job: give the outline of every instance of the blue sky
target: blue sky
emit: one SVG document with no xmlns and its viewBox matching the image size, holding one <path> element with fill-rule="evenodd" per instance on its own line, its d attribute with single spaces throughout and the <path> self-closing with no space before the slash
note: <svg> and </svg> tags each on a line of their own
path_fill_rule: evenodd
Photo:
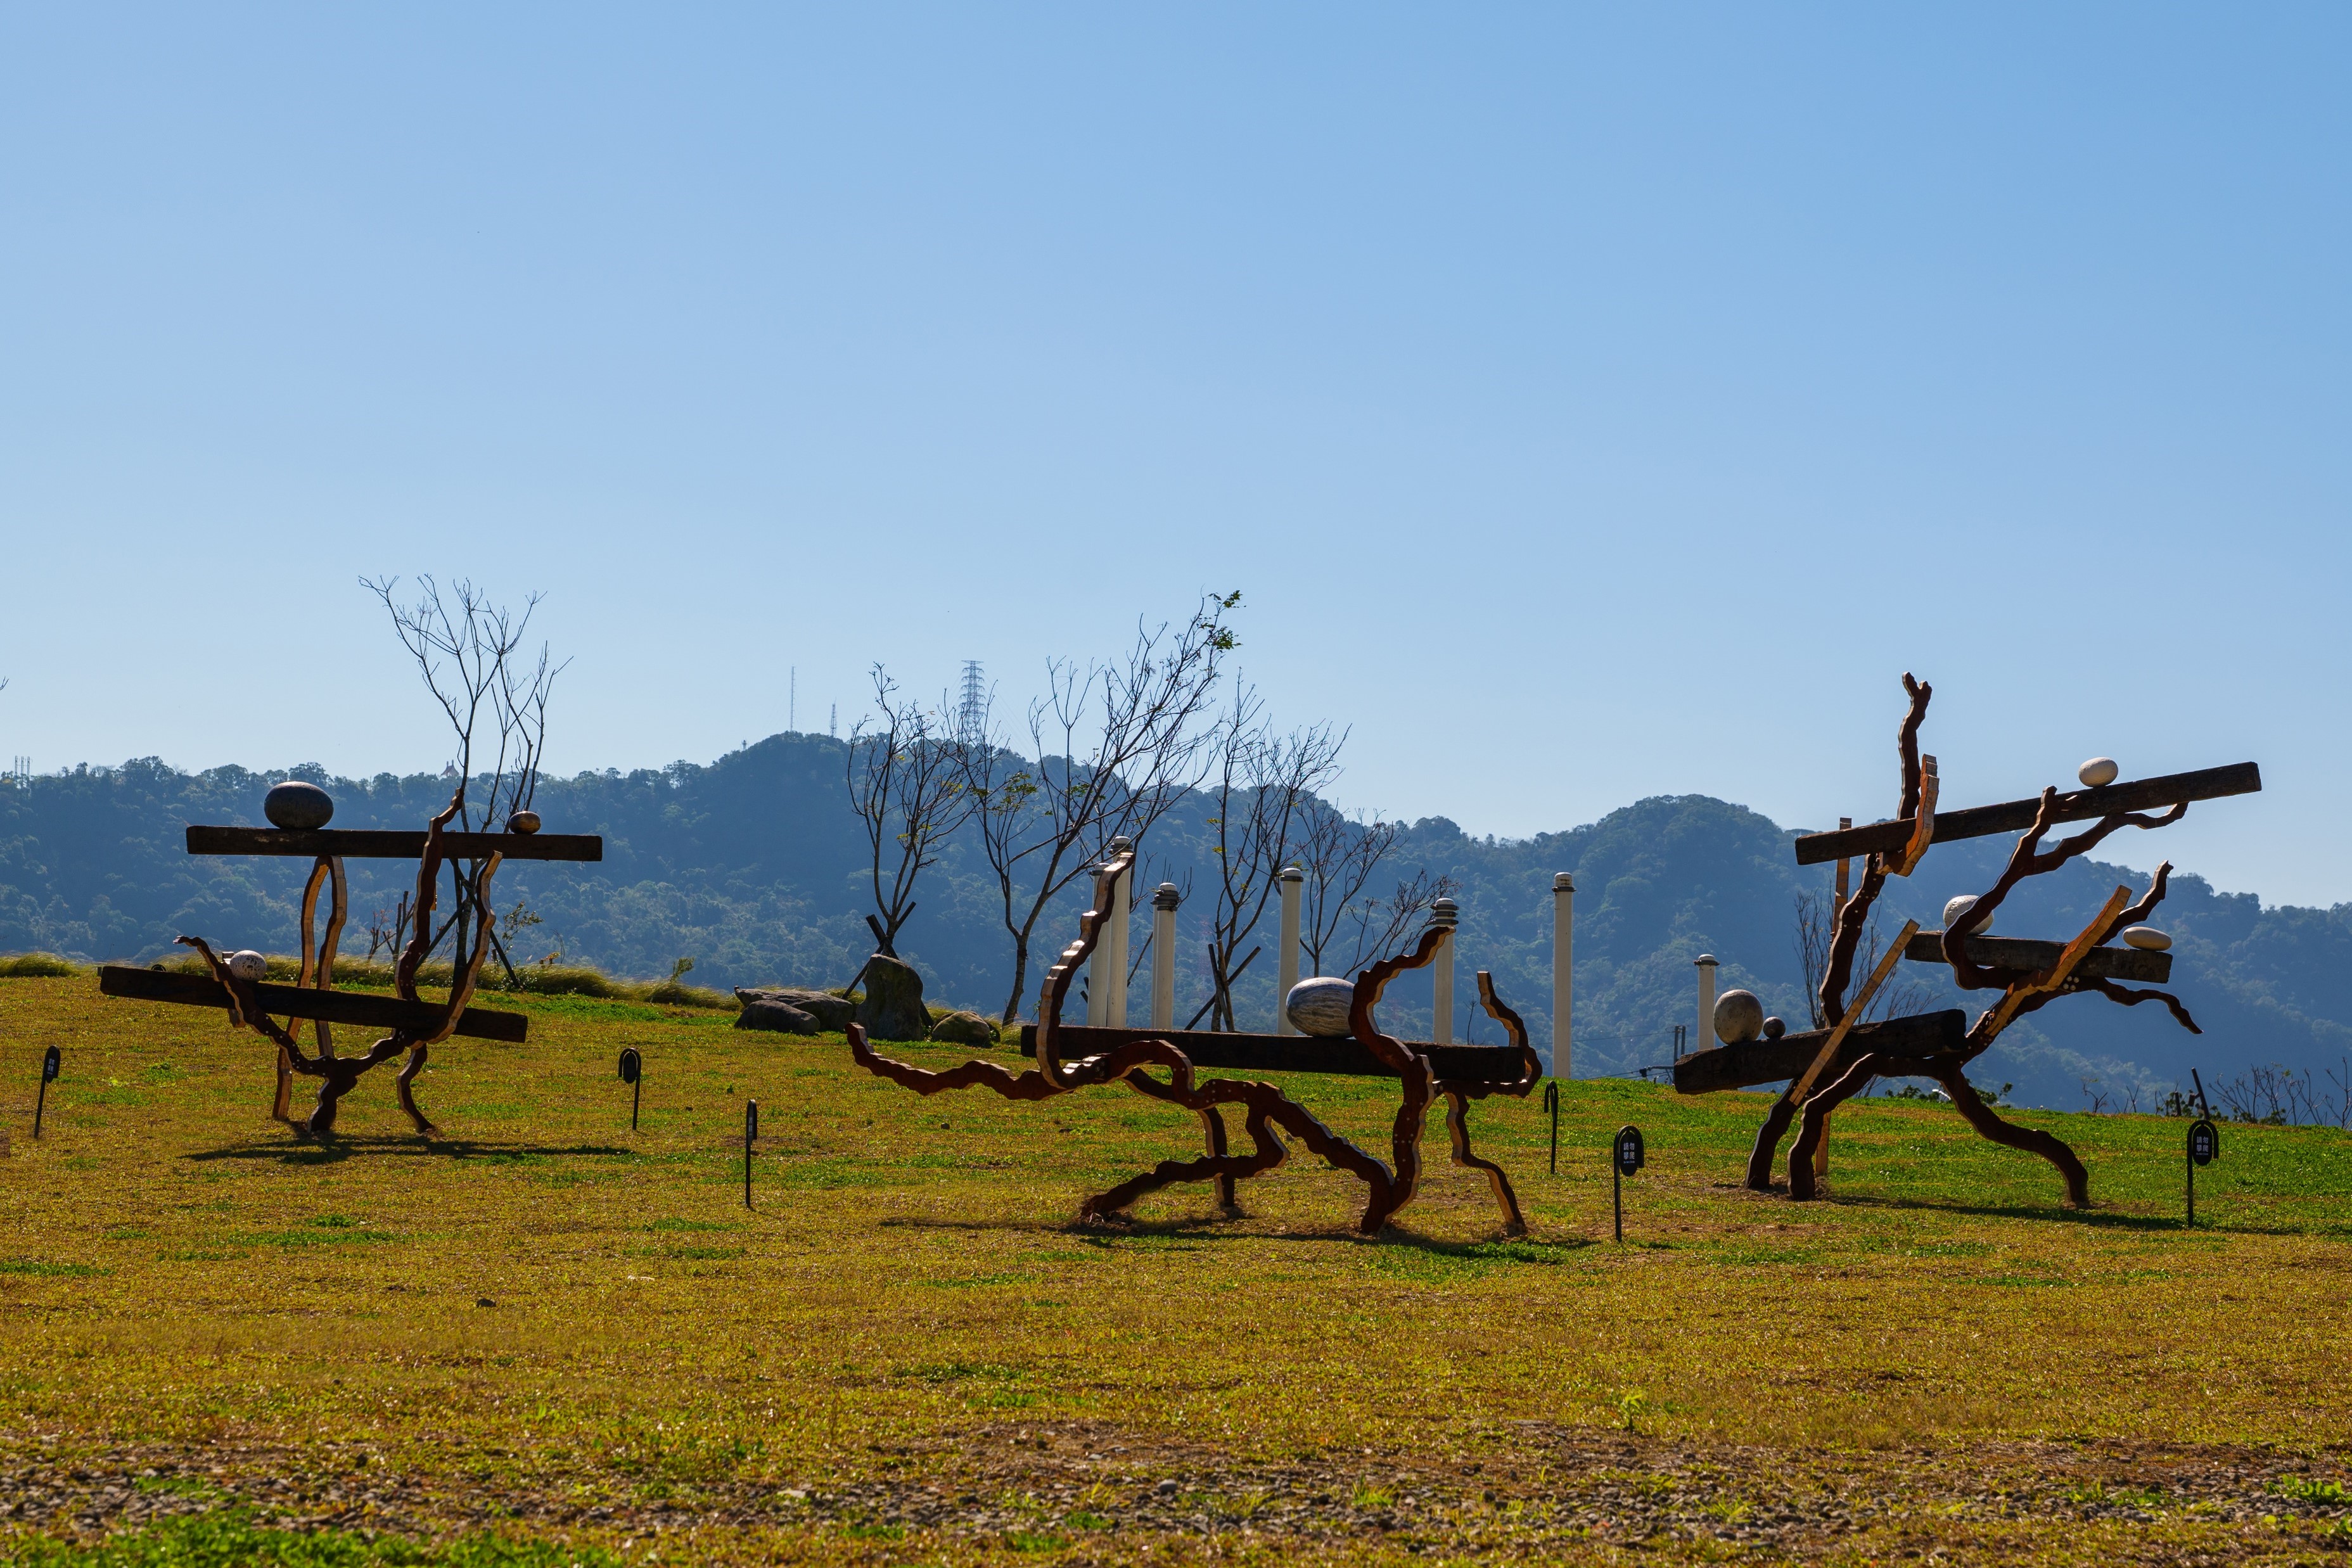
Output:
<svg viewBox="0 0 2352 1568">
<path fill-rule="evenodd" d="M 803 729 L 856 712 L 870 661 L 929 691 L 977 657 L 1017 708 L 1050 654 L 1097 654 L 1210 589 L 1243 589 L 1243 663 L 1284 719 L 1352 725 L 1342 802 L 1512 836 L 1577 824 L 1645 794 L 1706 791 L 1801 825 L 1891 813 L 1899 672 L 1930 678 L 1948 805 L 2025 795 L 2103 752 L 2133 775 L 2258 758 L 2269 789 L 2114 847 L 2140 866 L 2161 855 L 2275 903 L 2352 899 L 2341 601 L 2347 587 L 2347 43 L 2342 7 L 11 7 L 0 12 L 0 750 L 47 768 L 155 753 L 184 766 L 316 760 L 344 772 L 436 767 L 447 750 L 358 576 L 467 572 L 503 596 L 544 589 L 543 628 L 568 654 L 551 761 L 560 769 L 704 759 L 783 727 L 794 666 Z"/>
</svg>

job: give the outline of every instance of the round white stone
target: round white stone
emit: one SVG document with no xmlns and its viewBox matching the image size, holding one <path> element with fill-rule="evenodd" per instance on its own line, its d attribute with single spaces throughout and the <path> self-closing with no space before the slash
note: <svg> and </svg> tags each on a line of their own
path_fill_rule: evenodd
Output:
<svg viewBox="0 0 2352 1568">
<path fill-rule="evenodd" d="M 264 955 L 255 950 L 240 950 L 229 956 L 226 962 L 231 975 L 241 980 L 257 982 L 265 977 L 267 972 L 267 960 Z"/>
<path fill-rule="evenodd" d="M 1715 1033 L 1725 1043 L 1738 1043 L 1754 1040 L 1762 1034 L 1767 1017 L 1759 998 L 1750 991 L 1736 988 L 1722 993 L 1716 1001 L 1713 1019 Z"/>
<path fill-rule="evenodd" d="M 2168 951 L 2172 944 L 2172 938 L 2161 930 L 2145 925 L 2136 925 L 2126 928 L 2122 934 L 2123 939 L 2127 946 L 2136 949 L 2150 951 Z"/>
<path fill-rule="evenodd" d="M 1285 1007 L 1290 1020 L 1303 1034 L 1318 1038 L 1344 1038 L 1351 1034 L 1349 1018 L 1354 989 L 1352 982 L 1339 977 L 1315 977 L 1301 981 L 1289 991 Z"/>
<path fill-rule="evenodd" d="M 2107 758 L 2094 758 L 2083 763 L 2078 769 L 2078 778 L 2084 785 L 2093 788 L 2100 788 L 2113 783 L 2119 774 L 2119 768 L 2115 759 Z"/>
<path fill-rule="evenodd" d="M 1958 895 L 1948 901 L 1943 910 L 1943 929 L 1949 930 L 1977 904 L 1978 898 L 1974 895 Z M 1987 935 L 1990 931 L 1991 921 L 1990 917 L 1983 925 L 1972 931 L 1971 935 Z"/>
</svg>

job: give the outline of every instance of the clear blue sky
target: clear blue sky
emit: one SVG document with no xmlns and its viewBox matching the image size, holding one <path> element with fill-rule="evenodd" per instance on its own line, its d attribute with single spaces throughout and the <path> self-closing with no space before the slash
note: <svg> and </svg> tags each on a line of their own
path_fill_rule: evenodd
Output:
<svg viewBox="0 0 2352 1568">
<path fill-rule="evenodd" d="M 702 759 L 785 727 L 788 670 L 799 667 L 801 727 L 856 710 L 870 660 L 931 691 L 976 656 L 1016 706 L 1048 653 L 1097 653 L 1208 588 L 1244 590 L 1244 662 L 1284 718 L 1353 725 L 1342 801 L 1512 836 L 1577 824 L 1647 793 L 1707 791 L 1801 825 L 1891 813 L 1899 672 L 1932 678 L 1948 805 L 2024 795 L 2105 752 L 2136 775 L 2256 758 L 2270 789 L 2116 847 L 2286 903 L 2352 899 L 2346 665 L 2352 11 L 2336 6 L 1374 7 L 10 7 L 0 14 L 1 749 L 45 770 L 87 758 L 415 770 L 447 753 L 358 575 L 468 572 L 502 595 L 545 589 L 544 630 L 574 660 L 555 718 L 558 769 Z"/>
</svg>

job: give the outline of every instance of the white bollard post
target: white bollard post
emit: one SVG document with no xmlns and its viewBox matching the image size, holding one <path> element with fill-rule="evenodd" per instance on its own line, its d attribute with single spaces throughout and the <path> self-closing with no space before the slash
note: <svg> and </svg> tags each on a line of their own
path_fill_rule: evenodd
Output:
<svg viewBox="0 0 2352 1568">
<path fill-rule="evenodd" d="M 1697 973 L 1697 1025 L 1693 1036 L 1693 1051 L 1710 1049 L 1717 1043 L 1713 1030 L 1717 959 L 1710 954 L 1703 954 L 1694 961 Z"/>
<path fill-rule="evenodd" d="M 1439 1044 L 1453 1043 L 1453 1009 L 1455 942 L 1454 933 L 1458 921 L 1458 906 L 1452 898 L 1440 898 L 1432 906 L 1432 922 L 1444 927 L 1446 934 L 1434 959 L 1433 983 L 1433 1042 Z"/>
<path fill-rule="evenodd" d="M 1275 1033 L 1287 1036 L 1299 1032 L 1287 1015 L 1286 998 L 1299 980 L 1301 905 L 1304 874 L 1297 865 L 1284 867 L 1277 875 L 1280 901 Z"/>
<path fill-rule="evenodd" d="M 1176 931 L 1180 893 L 1175 883 L 1163 882 L 1155 891 L 1153 898 L 1154 915 L 1151 1010 L 1150 1029 L 1162 1031 L 1172 1030 Z"/>
<path fill-rule="evenodd" d="M 1550 1075 L 1560 1080 L 1571 1076 L 1572 1007 L 1572 912 L 1574 886 L 1571 873 L 1560 873 L 1555 875 L 1553 886 L 1555 905 L 1552 1048 Z"/>
</svg>

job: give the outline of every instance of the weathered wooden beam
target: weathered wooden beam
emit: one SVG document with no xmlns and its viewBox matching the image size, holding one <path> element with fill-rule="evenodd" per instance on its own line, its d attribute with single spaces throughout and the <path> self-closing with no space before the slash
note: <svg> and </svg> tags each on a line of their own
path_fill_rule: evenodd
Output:
<svg viewBox="0 0 2352 1568">
<path fill-rule="evenodd" d="M 264 983 L 256 987 L 258 1001 L 266 1013 L 280 1018 L 306 1018 L 390 1031 L 398 1028 L 426 1034 L 437 1029 L 444 1009 L 433 1004 L 368 993 L 329 991 Z M 100 969 L 100 991 L 106 995 L 172 1004 L 229 1008 L 228 990 L 213 977 L 108 964 Z M 511 1042 L 526 1040 L 528 1016 L 469 1007 L 462 1013 L 454 1033 L 461 1036 Z"/>
<path fill-rule="evenodd" d="M 185 830 L 188 853 L 362 858 L 421 859 L 427 836 L 423 831 L 326 830 L 306 831 L 192 825 Z M 510 861 L 601 862 L 603 844 L 601 835 L 452 832 L 443 834 L 444 853 L 452 860 L 481 860 L 495 852 Z"/>
<path fill-rule="evenodd" d="M 1832 1031 L 1814 1030 L 1713 1048 L 1690 1054 L 1673 1065 L 1677 1092 L 1691 1094 L 1794 1080 L 1806 1071 Z M 1958 1052 L 1964 1048 L 1965 1013 L 1956 1009 L 1854 1026 L 1823 1073 L 1833 1082 L 1864 1055 L 1874 1054 L 1919 1059 Z"/>
<path fill-rule="evenodd" d="M 1065 1061 L 1103 1052 L 1137 1040 L 1166 1040 L 1183 1051 L 1196 1067 L 1264 1072 L 1292 1072 L 1393 1077 L 1397 1075 L 1361 1043 L 1350 1038 L 1339 1039 L 1226 1032 L 1160 1030 L 1064 1025 L 1058 1031 L 1059 1053 Z M 1407 1041 L 1414 1049 L 1431 1056 L 1439 1078 L 1478 1082 L 1508 1082 L 1522 1076 L 1524 1061 L 1517 1047 L 1442 1045 Z M 1035 1025 L 1022 1026 L 1020 1049 L 1024 1056 L 1035 1056 Z"/>
<path fill-rule="evenodd" d="M 2261 791 L 2259 766 L 2246 763 L 2075 790 L 2059 795 L 2054 822 L 2092 820 L 2119 811 L 2147 811 L 2179 803 Z M 1904 849 L 1913 839 L 1914 821 L 1908 818 L 1797 837 L 1794 842 L 1797 863 L 1803 865 Z M 2027 830 L 2034 821 L 2040 803 L 2037 798 L 1934 814 L 1933 833 L 1935 843 Z"/>
<path fill-rule="evenodd" d="M 2060 959 L 2066 945 L 2054 941 L 1972 936 L 1965 939 L 1966 953 L 1973 962 L 1990 968 L 2017 971 L 2021 976 L 2047 969 Z M 2169 981 L 2172 955 L 2166 951 L 2147 951 L 2126 947 L 2102 946 L 2090 949 L 2074 973 L 2079 976 L 2160 985 Z M 1904 954 L 1908 961 L 1944 964 L 1941 931 L 1923 931 L 1910 940 Z"/>
</svg>

